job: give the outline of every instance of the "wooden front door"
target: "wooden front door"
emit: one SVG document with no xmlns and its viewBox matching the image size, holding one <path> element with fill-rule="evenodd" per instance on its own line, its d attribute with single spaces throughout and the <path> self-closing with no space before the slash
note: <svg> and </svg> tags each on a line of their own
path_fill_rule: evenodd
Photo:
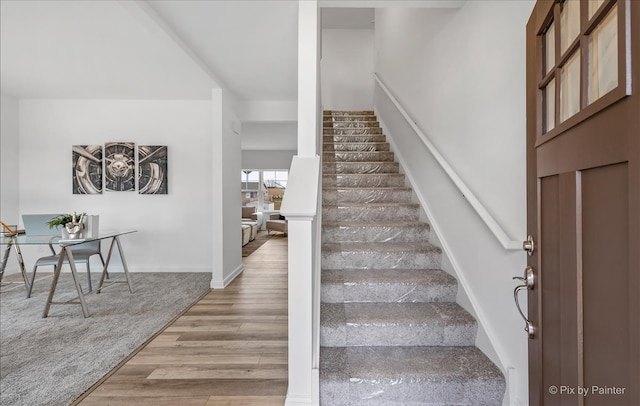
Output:
<svg viewBox="0 0 640 406">
<path fill-rule="evenodd" d="M 527 154 L 528 230 L 536 244 L 528 263 L 535 277 L 533 288 L 528 291 L 528 316 L 534 331 L 529 343 L 530 405 L 640 405 L 640 0 L 557 0 L 537 2 L 527 26 Z"/>
</svg>

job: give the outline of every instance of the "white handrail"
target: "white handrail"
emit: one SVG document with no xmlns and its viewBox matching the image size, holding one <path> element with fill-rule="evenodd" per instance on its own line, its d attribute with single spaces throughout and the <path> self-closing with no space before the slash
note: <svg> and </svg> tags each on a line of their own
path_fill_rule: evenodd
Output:
<svg viewBox="0 0 640 406">
<path fill-rule="evenodd" d="M 374 77 L 377 83 L 393 103 L 419 137 L 438 163 L 460 191 L 503 247 L 505 250 L 522 250 L 522 243 L 511 238 L 497 222 L 472 192 L 430 141 L 404 109 L 375 72 Z"/>
</svg>

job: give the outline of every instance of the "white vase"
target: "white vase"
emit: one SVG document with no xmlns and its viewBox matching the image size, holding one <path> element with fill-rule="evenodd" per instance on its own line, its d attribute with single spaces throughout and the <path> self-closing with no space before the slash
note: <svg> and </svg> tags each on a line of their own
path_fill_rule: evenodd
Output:
<svg viewBox="0 0 640 406">
<path fill-rule="evenodd" d="M 86 215 L 83 220 L 82 230 L 78 233 L 74 235 L 70 235 L 67 230 L 63 225 L 61 228 L 61 233 L 62 239 L 67 240 L 72 239 L 93 238 L 98 237 L 99 233 L 99 215 Z"/>
</svg>

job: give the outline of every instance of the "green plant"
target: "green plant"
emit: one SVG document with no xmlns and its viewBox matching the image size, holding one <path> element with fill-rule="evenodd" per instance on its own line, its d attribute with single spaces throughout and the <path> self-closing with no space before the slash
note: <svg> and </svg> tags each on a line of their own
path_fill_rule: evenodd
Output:
<svg viewBox="0 0 640 406">
<path fill-rule="evenodd" d="M 78 215 L 74 214 L 66 214 L 57 216 L 53 218 L 48 222 L 47 223 L 50 229 L 57 228 L 62 225 L 63 226 L 68 223 L 73 222 L 75 216 L 77 220 L 85 215 L 85 213 L 80 214 L 82 215 Z"/>
</svg>

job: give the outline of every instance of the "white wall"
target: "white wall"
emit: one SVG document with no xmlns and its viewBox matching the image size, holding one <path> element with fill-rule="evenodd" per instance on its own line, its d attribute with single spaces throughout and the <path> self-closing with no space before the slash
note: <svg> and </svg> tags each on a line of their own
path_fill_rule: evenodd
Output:
<svg viewBox="0 0 640 406">
<path fill-rule="evenodd" d="M 414 120 L 464 181 L 513 239 L 524 239 L 526 235 L 525 164 L 525 26 L 533 5 L 530 1 L 468 1 L 461 10 L 410 9 L 394 8 L 376 10 L 376 71 Z M 451 258 L 445 269 L 454 272 L 469 298 L 460 303 L 473 312 L 483 325 L 476 344 L 501 367 L 509 379 L 505 405 L 527 404 L 527 338 L 523 330 L 523 322 L 515 308 L 512 292 L 515 283 L 510 277 L 522 274 L 527 261 L 523 252 L 504 250 L 445 174 L 381 90 L 376 88 L 375 107 L 385 128 L 414 183 L 414 189 L 423 196 L 443 246 Z"/>
<path fill-rule="evenodd" d="M 244 150 L 297 150 L 297 121 L 291 121 L 289 122 L 255 122 L 243 123 L 241 129 L 241 148 Z"/>
<path fill-rule="evenodd" d="M 2 95 L 0 105 L 0 214 L 0 220 L 6 224 L 17 225 L 19 218 L 19 191 L 18 187 L 19 173 L 19 104 L 16 98 L 6 95 Z"/>
<path fill-rule="evenodd" d="M 322 29 L 321 92 L 323 108 L 329 110 L 368 110 L 372 108 L 374 83 L 372 76 L 374 69 L 374 29 Z"/>
<path fill-rule="evenodd" d="M 294 155 L 296 154 L 296 150 L 271 151 L 273 150 L 242 150 L 242 169 L 289 169 Z"/>
<path fill-rule="evenodd" d="M 20 105 L 20 177 L 19 192 L 21 213 L 38 213 L 80 211 L 100 215 L 100 230 L 134 228 L 140 232 L 122 238 L 130 271 L 212 271 L 212 230 L 210 226 L 212 213 L 222 210 L 212 205 L 212 120 L 212 103 L 208 101 L 92 100 L 21 100 Z M 71 146 L 78 144 L 103 144 L 110 141 L 131 141 L 137 144 L 168 145 L 169 195 L 140 195 L 134 192 L 111 192 L 98 195 L 72 195 L 71 190 Z M 38 255 L 24 251 L 27 269 Z"/>
</svg>

